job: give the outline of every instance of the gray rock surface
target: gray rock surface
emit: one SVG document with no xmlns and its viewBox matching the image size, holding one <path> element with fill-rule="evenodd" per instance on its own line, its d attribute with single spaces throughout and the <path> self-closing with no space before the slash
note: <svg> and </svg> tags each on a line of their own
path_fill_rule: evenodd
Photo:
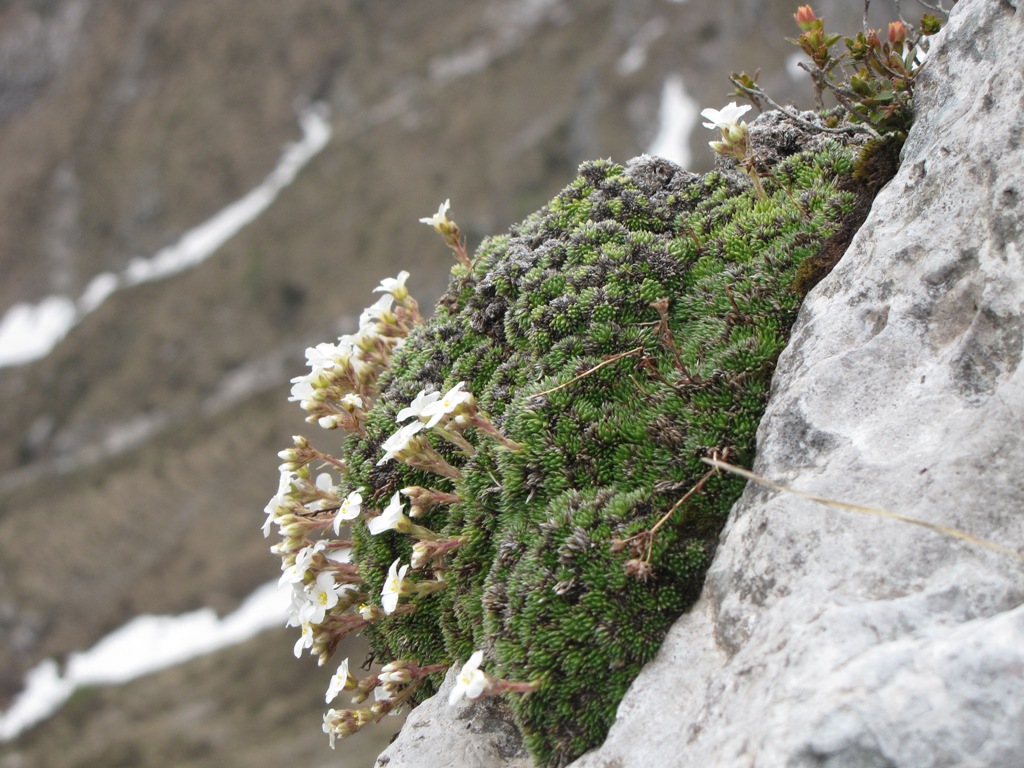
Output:
<svg viewBox="0 0 1024 768">
<path fill-rule="evenodd" d="M 510 714 L 499 699 L 485 699 L 477 703 L 461 702 L 454 706 L 448 704 L 449 691 L 453 688 L 458 669 L 452 668 L 448 673 L 439 693 L 421 704 L 409 714 L 398 738 L 378 757 L 375 768 L 404 768 L 414 766 L 421 768 L 485 768 L 491 766 L 506 768 L 530 768 L 532 763 Z"/>
<path fill-rule="evenodd" d="M 886 509 L 968 531 L 1018 550 L 1024 549 L 1024 368 L 1024 271 L 1021 236 L 1024 225 L 1024 70 L 1024 9 L 1002 0 L 962 0 L 933 52 L 919 91 L 920 117 L 910 135 L 899 174 L 876 199 L 871 214 L 838 267 L 808 298 L 775 377 L 773 396 L 759 434 L 758 473 L 811 493 Z M 899 522 L 823 507 L 785 493 L 750 486 L 734 510 L 699 604 L 673 627 L 659 656 L 636 678 L 605 744 L 574 763 L 574 768 L 623 768 L 627 766 L 1024 766 L 1024 567 L 1009 557 Z"/>
<path fill-rule="evenodd" d="M 933 49 L 919 89 L 920 116 L 906 144 L 902 169 L 879 196 L 867 221 L 835 271 L 807 298 L 790 345 L 779 362 L 772 399 L 760 432 L 756 472 L 810 493 L 892 510 L 1024 550 L 1024 270 L 1020 241 L 1024 224 L 1024 70 L 1024 7 L 1007 0 L 961 0 Z M 672 629 L 659 655 L 637 678 L 604 745 L 573 763 L 574 768 L 630 768 L 634 766 L 865 766 L 1024 766 L 1024 567 L 1012 558 L 911 525 L 822 506 L 782 492 L 751 486 L 735 508 L 700 601 Z M 507 734 L 495 739 L 501 716 L 482 710 L 477 721 L 447 707 L 443 693 L 411 715 L 408 727 L 377 764 L 397 768 L 509 766 Z"/>
</svg>

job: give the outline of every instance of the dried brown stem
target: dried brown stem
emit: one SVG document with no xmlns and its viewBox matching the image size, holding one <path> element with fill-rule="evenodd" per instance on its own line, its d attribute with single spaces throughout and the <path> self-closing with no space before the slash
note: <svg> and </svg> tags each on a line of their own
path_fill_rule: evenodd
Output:
<svg viewBox="0 0 1024 768">
<path fill-rule="evenodd" d="M 592 368 L 553 388 L 533 394 L 531 397 L 540 397 L 554 392 L 564 388 L 589 375 L 601 368 L 625 357 L 642 352 L 643 347 L 636 347 L 628 351 L 616 354 L 600 363 Z"/>
<path fill-rule="evenodd" d="M 1008 556 L 1024 563 L 1024 554 L 1004 546 L 973 535 L 958 529 L 908 516 L 882 509 L 844 502 L 800 491 L 770 480 L 754 473 L 716 458 L 702 458 L 703 462 L 713 467 L 727 471 L 769 488 L 788 493 L 827 506 L 891 519 L 926 528 L 942 535 L 960 539 Z"/>
</svg>

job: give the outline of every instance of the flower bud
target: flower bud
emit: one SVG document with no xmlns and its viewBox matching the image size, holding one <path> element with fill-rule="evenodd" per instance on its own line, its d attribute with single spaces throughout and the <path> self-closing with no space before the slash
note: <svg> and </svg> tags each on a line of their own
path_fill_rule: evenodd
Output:
<svg viewBox="0 0 1024 768">
<path fill-rule="evenodd" d="M 817 19 L 810 5 L 805 5 L 798 8 L 797 12 L 794 16 L 795 21 L 801 29 L 805 31 L 809 30 Z"/>
<path fill-rule="evenodd" d="M 936 34 L 941 29 L 942 23 L 940 19 L 934 15 L 926 14 L 923 17 L 920 23 L 920 29 L 922 34 L 928 36 Z"/>
<path fill-rule="evenodd" d="M 361 604 L 358 609 L 360 616 L 364 621 L 369 622 L 375 621 L 385 614 L 379 606 L 366 604 Z"/>
<path fill-rule="evenodd" d="M 424 567 L 429 561 L 433 551 L 430 542 L 420 540 L 414 544 L 409 566 L 413 570 L 417 570 Z"/>
<path fill-rule="evenodd" d="M 411 507 L 409 517 L 418 517 L 425 514 L 436 505 L 457 503 L 461 500 L 457 495 L 419 486 L 412 486 L 401 489 L 400 493 L 410 500 Z"/>
<path fill-rule="evenodd" d="M 888 38 L 890 45 L 895 46 L 902 43 L 906 38 L 907 34 L 907 30 L 905 26 L 902 22 L 897 20 L 889 24 L 888 31 Z"/>
<path fill-rule="evenodd" d="M 383 683 L 387 683 L 401 685 L 407 684 L 413 680 L 413 674 L 406 666 L 406 662 L 400 660 L 385 665 L 378 676 L 379 680 Z"/>
<path fill-rule="evenodd" d="M 725 138 L 730 144 L 737 145 L 746 140 L 749 135 L 749 132 L 746 123 L 740 123 L 731 125 L 723 131 Z"/>
<path fill-rule="evenodd" d="M 277 522 L 279 526 L 280 533 L 283 537 L 290 538 L 298 538 L 304 535 L 308 527 L 300 518 L 292 514 L 286 514 L 277 518 Z"/>
<path fill-rule="evenodd" d="M 846 45 L 853 60 L 860 61 L 867 57 L 870 49 L 866 38 L 863 32 L 858 32 L 857 37 L 846 40 Z"/>
<path fill-rule="evenodd" d="M 871 96 L 873 91 L 869 74 L 866 70 L 861 70 L 850 77 L 849 83 L 851 88 L 857 95 L 866 97 Z"/>
<path fill-rule="evenodd" d="M 364 691 L 358 688 L 351 696 L 351 701 L 353 705 L 358 705 L 366 701 L 369 696 L 368 692 Z"/>
</svg>

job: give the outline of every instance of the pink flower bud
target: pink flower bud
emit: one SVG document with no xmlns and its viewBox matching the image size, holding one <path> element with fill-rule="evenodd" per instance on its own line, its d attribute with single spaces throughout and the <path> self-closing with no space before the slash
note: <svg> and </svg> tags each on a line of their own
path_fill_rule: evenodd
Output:
<svg viewBox="0 0 1024 768">
<path fill-rule="evenodd" d="M 888 31 L 888 38 L 890 45 L 894 46 L 905 41 L 907 34 L 907 30 L 904 24 L 900 21 L 894 21 L 889 24 Z"/>
<path fill-rule="evenodd" d="M 817 19 L 810 5 L 806 5 L 799 7 L 794 17 L 796 22 L 801 29 L 806 31 L 810 29 L 813 24 Z"/>
</svg>

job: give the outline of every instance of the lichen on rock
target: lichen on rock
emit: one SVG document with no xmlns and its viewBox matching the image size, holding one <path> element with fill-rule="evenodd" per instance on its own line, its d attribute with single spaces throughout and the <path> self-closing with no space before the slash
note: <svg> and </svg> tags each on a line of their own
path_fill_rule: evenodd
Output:
<svg viewBox="0 0 1024 768">
<path fill-rule="evenodd" d="M 534 683 L 535 691 L 505 696 L 536 764 L 560 767 L 602 741 L 629 684 L 657 651 L 670 624 L 696 600 L 727 514 L 745 482 L 710 471 L 701 459 L 715 455 L 749 467 L 774 368 L 808 285 L 800 267 L 846 244 L 871 197 L 852 174 L 861 147 L 852 139 L 814 133 L 778 114 L 755 121 L 751 134 L 763 196 L 727 160 L 716 172 L 697 176 L 656 157 L 642 156 L 623 166 L 602 160 L 581 165 L 579 176 L 536 215 L 480 246 L 470 268 L 459 266 L 433 317 L 412 330 L 381 377 L 359 434 L 346 438 L 338 455 L 348 469 L 341 489 L 361 491 L 365 507 L 382 509 L 400 488 L 430 487 L 459 499 L 427 510 L 415 523 L 458 545 L 409 576 L 427 589 L 402 596 L 402 610 L 378 615 L 363 628 L 377 660 L 455 666 L 482 649 L 488 672 L 503 679 Z M 384 443 L 396 430 L 396 415 L 422 392 L 445 392 L 462 381 L 478 406 L 507 442 L 467 429 L 463 448 L 422 431 L 455 472 L 445 478 L 399 461 L 380 462 Z M 352 557 L 370 600 L 381 594 L 390 564 L 411 559 L 414 539 L 391 530 L 374 536 L 362 521 L 352 524 Z M 411 698 L 417 702 L 433 693 L 442 674 L 422 678 Z"/>
</svg>

